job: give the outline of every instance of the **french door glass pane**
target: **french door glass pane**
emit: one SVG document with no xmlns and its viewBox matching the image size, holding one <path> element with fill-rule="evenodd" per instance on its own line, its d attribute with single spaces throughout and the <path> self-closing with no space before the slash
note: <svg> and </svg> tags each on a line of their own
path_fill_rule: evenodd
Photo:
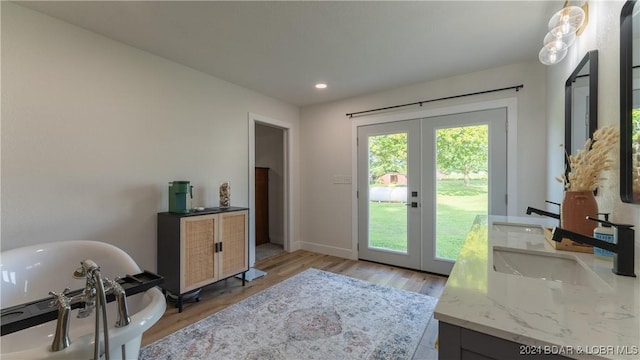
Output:
<svg viewBox="0 0 640 360">
<path fill-rule="evenodd" d="M 476 216 L 488 214 L 488 124 L 436 129 L 436 222 L 436 258 L 456 260 L 467 235 Z"/>
<path fill-rule="evenodd" d="M 406 206 L 407 196 L 407 133 L 398 133 L 394 134 L 368 136 L 369 161 L 369 222 L 369 247 L 406 253 L 408 245 L 407 226 L 407 217 L 408 207 Z"/>
</svg>

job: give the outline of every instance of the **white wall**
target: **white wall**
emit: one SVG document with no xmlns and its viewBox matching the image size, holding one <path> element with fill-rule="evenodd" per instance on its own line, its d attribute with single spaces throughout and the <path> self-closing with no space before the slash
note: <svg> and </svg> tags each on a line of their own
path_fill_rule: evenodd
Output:
<svg viewBox="0 0 640 360">
<path fill-rule="evenodd" d="M 562 185 L 553 178 L 563 172 L 563 150 L 555 144 L 563 144 L 564 128 L 564 84 L 567 78 L 588 51 L 597 49 L 599 62 L 598 77 L 598 126 L 611 125 L 619 129 L 620 83 L 619 49 L 620 39 L 620 14 L 624 1 L 607 1 L 589 1 L 589 23 L 585 31 L 576 41 L 563 61 L 547 68 L 547 112 L 548 162 L 547 197 L 552 198 L 562 197 Z M 616 169 L 608 175 L 609 179 L 603 188 L 599 189 L 597 199 L 600 212 L 610 212 L 612 222 L 633 223 L 636 227 L 636 244 L 640 245 L 640 205 L 622 204 L 619 194 L 619 163 L 616 163 Z"/>
<path fill-rule="evenodd" d="M 155 213 L 167 210 L 167 181 L 187 179 L 196 186 L 196 205 L 216 206 L 218 182 L 223 179 L 232 181 L 232 205 L 248 205 L 247 142 L 247 112 L 254 112 L 292 124 L 293 141 L 293 241 L 304 248 L 351 258 L 351 185 L 333 184 L 333 175 L 351 175 L 351 120 L 344 114 L 356 111 L 524 83 L 521 92 L 505 92 L 425 104 L 426 109 L 516 96 L 518 100 L 518 191 L 516 195 L 521 214 L 527 206 L 544 207 L 544 199 L 560 200 L 563 188 L 554 179 L 563 169 L 564 81 L 588 49 L 600 50 L 599 124 L 619 125 L 619 16 L 623 1 L 591 1 L 590 24 L 562 63 L 547 68 L 537 62 L 506 66 L 302 109 L 299 115 L 297 108 L 8 2 L 2 2 L 2 39 L 1 168 L 1 249 L 7 249 L 40 242 L 73 239 L 100 240 L 115 244 L 131 254 L 143 268 L 155 270 Z M 600 210 L 614 209 L 613 221 L 640 223 L 640 207 L 619 202 L 616 173 L 609 190 L 599 195 Z"/>
<path fill-rule="evenodd" d="M 284 133 L 283 129 L 273 127 L 264 125 L 256 124 L 255 129 L 255 166 L 269 168 L 268 200 L 269 202 L 269 237 L 271 243 L 283 245 L 284 241 L 284 158 Z"/>
<path fill-rule="evenodd" d="M 344 114 L 358 111 L 460 94 L 524 84 L 524 88 L 517 92 L 513 90 L 425 104 L 422 109 L 434 108 L 492 100 L 517 97 L 518 109 L 517 139 L 518 143 L 518 194 L 509 194 L 511 200 L 518 202 L 518 213 L 523 216 L 527 205 L 543 207 L 546 193 L 546 126 L 544 114 L 545 104 L 545 67 L 537 62 L 512 65 L 405 87 L 370 95 L 327 104 L 301 108 L 301 156 L 303 160 L 301 168 L 301 181 L 304 191 L 301 195 L 302 207 L 302 231 L 301 248 L 352 258 L 356 257 L 352 250 L 351 185 L 333 184 L 333 175 L 350 175 L 352 167 L 351 154 L 351 120 Z M 418 106 L 405 111 L 417 111 Z"/>
<path fill-rule="evenodd" d="M 11 3 L 2 2 L 2 71 L 1 196 L 2 250 L 49 241 L 84 239 L 103 241 L 117 245 L 133 256 L 141 267 L 152 271 L 156 269 L 156 213 L 168 209 L 167 182 L 174 180 L 190 180 L 195 187 L 195 205 L 218 206 L 218 185 L 222 179 L 232 183 L 231 202 L 234 206 L 248 206 L 248 142 L 247 113 L 255 112 L 292 124 L 293 134 L 297 138 L 299 115 L 298 108 L 98 35 Z M 296 191 L 299 160 L 295 157 L 292 169 Z M 298 212 L 298 200 L 293 198 L 294 212 Z M 293 237 L 300 233 L 296 221 Z"/>
</svg>

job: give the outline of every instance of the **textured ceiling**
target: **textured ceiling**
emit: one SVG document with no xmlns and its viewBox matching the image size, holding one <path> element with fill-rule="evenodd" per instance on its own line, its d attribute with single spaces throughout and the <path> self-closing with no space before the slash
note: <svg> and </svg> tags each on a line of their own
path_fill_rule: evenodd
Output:
<svg viewBox="0 0 640 360">
<path fill-rule="evenodd" d="M 16 3 L 236 84 L 299 106 L 303 106 L 352 97 L 425 81 L 526 61 L 535 61 L 551 15 L 562 7 L 563 1 L 496 1 L 334 2 L 312 1 L 293 2 L 143 1 L 69 1 L 17 2 Z M 316 82 L 326 82 L 329 87 L 321 92 L 313 87 Z"/>
</svg>

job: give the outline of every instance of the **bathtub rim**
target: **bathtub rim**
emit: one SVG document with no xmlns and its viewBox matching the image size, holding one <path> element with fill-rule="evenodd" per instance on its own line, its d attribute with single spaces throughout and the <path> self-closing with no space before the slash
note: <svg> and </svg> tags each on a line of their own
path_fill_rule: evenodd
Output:
<svg viewBox="0 0 640 360">
<path fill-rule="evenodd" d="M 115 319 L 109 319 L 110 349 L 137 339 L 136 347 L 140 348 L 142 334 L 154 324 L 163 316 L 166 309 L 166 300 L 164 295 L 158 287 L 154 287 L 140 294 L 133 295 L 144 297 L 142 301 L 147 304 L 141 310 L 131 315 L 131 323 L 127 326 L 120 328 L 114 327 Z M 140 268 L 130 255 L 115 245 L 105 242 L 89 240 L 62 240 L 31 245 L 0 251 L 0 268 L 4 268 L 7 258 L 14 256 L 23 256 L 50 249 L 77 245 L 88 246 L 107 251 L 108 256 L 115 256 L 126 263 L 127 267 L 124 271 L 133 273 L 140 272 Z M 35 347 L 11 352 L 0 352 L 0 358 L 7 359 L 72 358 L 76 357 L 83 353 L 85 348 L 93 352 L 94 336 L 92 332 L 71 340 L 71 345 L 66 349 L 54 353 L 50 351 L 51 344 L 39 344 Z M 73 326 L 73 317 L 70 324 Z"/>
</svg>

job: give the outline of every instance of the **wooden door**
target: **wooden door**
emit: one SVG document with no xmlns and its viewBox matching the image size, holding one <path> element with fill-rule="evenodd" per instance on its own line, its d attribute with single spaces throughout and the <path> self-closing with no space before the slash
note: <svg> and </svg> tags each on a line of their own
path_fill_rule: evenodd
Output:
<svg viewBox="0 0 640 360">
<path fill-rule="evenodd" d="M 259 167 L 255 167 L 255 206 L 256 246 L 270 242 L 269 236 L 268 191 L 268 174 L 269 168 Z"/>
</svg>

